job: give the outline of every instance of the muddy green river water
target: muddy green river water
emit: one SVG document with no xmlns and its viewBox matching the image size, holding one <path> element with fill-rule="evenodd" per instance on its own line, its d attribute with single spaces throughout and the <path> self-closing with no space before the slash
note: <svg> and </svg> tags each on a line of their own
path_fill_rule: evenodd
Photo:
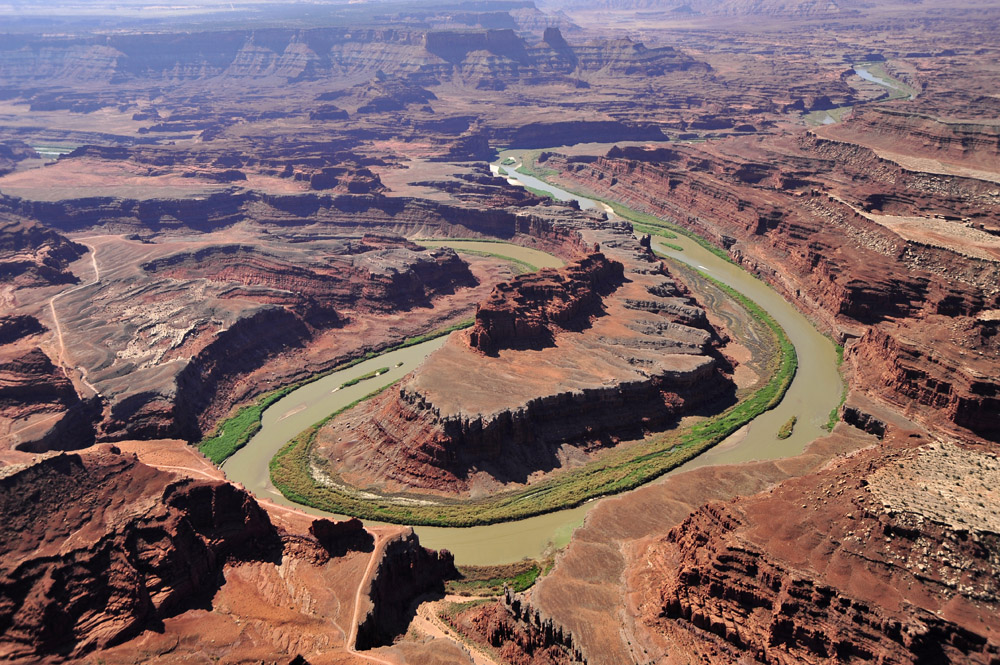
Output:
<svg viewBox="0 0 1000 665">
<path fill-rule="evenodd" d="M 679 252 L 654 241 L 658 250 L 679 261 L 683 261 L 742 292 L 770 313 L 786 332 L 798 352 L 799 366 L 797 375 L 779 406 L 761 416 L 709 451 L 670 473 L 679 473 L 698 466 L 788 457 L 800 453 L 806 444 L 827 432 L 821 428 L 840 401 L 842 382 L 836 367 L 836 353 L 832 342 L 817 331 L 806 318 L 769 287 L 741 269 L 711 253 L 683 235 L 668 241 L 684 248 Z M 441 338 L 392 352 L 331 375 L 296 390 L 266 410 L 260 432 L 222 466 L 227 476 L 262 497 L 318 514 L 324 513 L 290 503 L 272 486 L 267 466 L 272 456 L 291 438 L 333 411 L 407 374 L 447 339 Z M 421 541 L 426 547 L 451 550 L 459 564 L 490 565 L 539 556 L 547 551 L 564 546 L 596 501 L 578 507 L 514 522 L 467 528 L 415 527 Z M 506 256 L 540 267 L 562 265 L 562 261 L 538 251 L 501 243 L 450 241 L 441 244 Z M 601 204 L 572 194 L 530 176 L 511 172 L 508 179 L 533 188 L 549 191 L 562 200 L 577 199 L 583 208 L 607 209 Z M 387 366 L 390 371 L 346 388 L 339 387 L 348 380 Z M 778 428 L 794 415 L 798 420 L 791 438 L 778 440 Z"/>
<path fill-rule="evenodd" d="M 482 254 L 490 254 L 513 259 L 538 269 L 542 268 L 561 267 L 564 262 L 555 256 L 542 251 L 511 244 L 486 241 L 448 240 L 435 240 L 433 241 L 418 241 L 422 245 L 428 247 L 436 247 L 443 246 L 450 247 L 461 253 L 464 250 Z"/>
</svg>

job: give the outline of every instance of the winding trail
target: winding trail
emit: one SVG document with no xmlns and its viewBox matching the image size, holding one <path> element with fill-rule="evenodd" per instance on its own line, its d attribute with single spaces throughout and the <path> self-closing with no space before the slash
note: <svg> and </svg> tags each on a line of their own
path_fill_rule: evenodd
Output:
<svg viewBox="0 0 1000 665">
<path fill-rule="evenodd" d="M 357 650 L 356 645 L 360 616 L 362 597 L 366 589 L 370 587 L 372 578 L 378 563 L 381 559 L 389 540 L 383 530 L 375 528 L 369 526 L 367 529 L 374 539 L 374 547 L 366 569 L 357 587 L 354 600 L 354 610 L 352 618 L 350 632 L 345 646 L 348 652 L 356 656 L 385 665 L 398 665 L 391 661 L 387 661 L 369 653 Z"/>
<path fill-rule="evenodd" d="M 155 467 L 161 470 L 176 471 L 183 471 L 200 476 L 204 477 L 211 480 L 219 480 L 218 475 L 210 473 L 206 471 L 185 466 L 159 465 Z"/>
<path fill-rule="evenodd" d="M 62 368 L 67 377 L 71 379 L 71 368 L 66 364 L 65 355 L 65 346 L 62 329 L 56 307 L 56 301 L 79 290 L 92 286 L 100 282 L 100 270 L 97 261 L 97 248 L 81 239 L 73 240 L 87 247 L 91 255 L 91 261 L 94 273 L 94 279 L 88 283 L 82 284 L 54 295 L 48 302 L 54 324 L 59 347 L 58 363 Z M 79 372 L 80 381 L 90 389 L 96 396 L 100 396 L 100 392 L 87 378 L 85 368 L 78 365 L 75 369 Z"/>
<path fill-rule="evenodd" d="M 75 384 L 73 380 L 73 368 L 69 367 L 65 360 L 65 346 L 61 326 L 55 304 L 60 298 L 80 290 L 94 285 L 100 282 L 100 270 L 96 258 L 97 250 L 95 246 L 88 243 L 81 239 L 73 240 L 88 248 L 94 273 L 93 280 L 60 292 L 51 297 L 47 303 L 52 317 L 59 349 L 57 363 L 62 369 L 66 378 Z M 25 430 L 37 427 L 47 422 L 63 417 L 64 413 L 56 413 L 46 418 L 31 422 L 17 429 L 8 432 L 7 436 L 14 436 Z M 79 381 L 93 392 L 94 396 L 100 396 L 100 391 L 87 379 L 85 367 L 77 366 L 76 370 L 79 374 Z"/>
</svg>

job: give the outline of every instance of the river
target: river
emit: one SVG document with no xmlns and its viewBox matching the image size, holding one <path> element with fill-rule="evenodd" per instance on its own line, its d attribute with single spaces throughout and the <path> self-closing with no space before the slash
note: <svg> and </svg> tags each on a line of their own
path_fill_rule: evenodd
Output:
<svg viewBox="0 0 1000 665">
<path fill-rule="evenodd" d="M 896 90 L 902 89 L 901 86 L 890 80 L 878 77 L 872 74 L 869 70 L 862 66 L 855 66 L 854 70 L 857 75 L 864 80 L 875 83 L 881 86 Z"/>
<path fill-rule="evenodd" d="M 543 251 L 511 244 L 488 241 L 453 240 L 434 240 L 418 240 L 417 243 L 426 247 L 439 247 L 444 246 L 452 248 L 459 252 L 466 251 L 481 254 L 489 254 L 509 258 L 536 269 L 543 268 L 560 268 L 564 263 L 561 259 Z"/>
<path fill-rule="evenodd" d="M 854 72 L 860 78 L 886 88 L 890 91 L 890 98 L 900 97 L 898 98 L 914 99 L 918 92 L 903 82 L 886 77 L 877 76 L 866 68 L 874 65 L 854 65 Z M 852 110 L 851 106 L 834 108 L 829 111 L 813 112 L 815 113 L 824 113 L 819 122 L 824 125 L 839 122 L 844 113 Z"/>
<path fill-rule="evenodd" d="M 832 342 L 818 332 L 799 312 L 765 284 L 683 236 L 668 241 L 684 248 L 680 253 L 659 243 L 658 250 L 677 260 L 683 261 L 744 293 L 763 307 L 781 324 L 798 352 L 799 370 L 779 407 L 762 415 L 711 450 L 670 473 L 677 473 L 697 466 L 786 457 L 800 453 L 807 443 L 827 432 L 821 428 L 839 402 L 842 384 L 836 365 L 836 353 Z M 332 375 L 292 392 L 265 411 L 261 430 L 250 442 L 223 465 L 227 477 L 261 496 L 317 514 L 323 513 L 294 504 L 279 494 L 269 480 L 268 463 L 275 453 L 288 440 L 329 413 L 382 386 L 399 379 L 445 342 L 445 337 L 378 357 Z M 466 528 L 414 527 L 426 547 L 451 550 L 459 564 L 490 565 L 534 557 L 565 545 L 596 501 L 575 508 L 508 523 Z M 525 174 L 510 173 L 508 180 L 552 193 L 558 200 L 577 200 L 583 208 L 608 210 L 604 204 L 580 197 Z M 531 262 L 519 251 L 525 248 L 488 242 L 485 251 Z M 390 371 L 350 387 L 337 389 L 347 380 L 386 366 Z M 794 414 L 798 419 L 793 435 L 782 442 L 775 436 L 780 426 Z"/>
</svg>

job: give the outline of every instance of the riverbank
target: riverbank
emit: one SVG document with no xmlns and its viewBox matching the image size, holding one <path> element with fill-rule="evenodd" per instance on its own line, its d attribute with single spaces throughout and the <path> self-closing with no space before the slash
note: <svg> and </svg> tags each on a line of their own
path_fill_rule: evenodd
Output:
<svg viewBox="0 0 1000 665">
<path fill-rule="evenodd" d="M 836 366 L 836 354 L 833 344 L 816 330 L 802 315 L 770 288 L 716 253 L 711 252 L 682 234 L 670 243 L 684 246 L 680 253 L 654 239 L 654 247 L 674 260 L 683 261 L 750 296 L 782 326 L 797 351 L 798 371 L 780 404 L 711 448 L 668 473 L 672 475 L 701 466 L 788 457 L 799 453 L 809 442 L 827 433 L 822 428 L 839 399 L 842 385 Z M 525 557 L 536 557 L 564 545 L 597 501 L 589 501 L 577 507 L 521 520 L 483 526 L 459 528 L 420 526 L 415 529 L 423 544 L 428 547 L 449 549 L 460 563 L 482 565 L 511 562 Z M 267 464 L 270 454 L 255 454 L 253 471 L 238 471 L 235 457 L 226 466 L 226 474 L 259 494 L 269 494 L 280 503 L 289 503 L 269 482 Z M 792 415 L 797 415 L 798 423 L 789 439 L 779 442 L 776 432 Z M 599 207 L 594 201 L 554 188 L 560 197 L 577 199 L 583 208 Z M 374 359 L 372 367 L 390 364 Z M 536 180 L 535 187 L 551 187 Z M 275 451 L 287 442 L 287 438 L 275 447 Z M 320 513 L 306 506 L 308 512 Z"/>
<path fill-rule="evenodd" d="M 321 423 L 298 436 L 281 450 L 270 464 L 272 483 L 288 497 L 318 509 L 372 520 L 419 525 L 462 527 L 492 524 L 525 518 L 575 507 L 597 497 L 620 493 L 640 486 L 699 455 L 778 403 L 793 379 L 797 366 L 795 350 L 779 324 L 765 311 L 740 293 L 716 280 L 706 277 L 713 285 L 741 307 L 773 337 L 771 346 L 776 352 L 767 377 L 756 391 L 721 413 L 690 426 L 661 433 L 602 452 L 580 467 L 561 471 L 528 486 L 475 499 L 444 498 L 413 493 L 387 494 L 351 486 L 329 471 L 319 475 L 311 460 L 311 450 Z"/>
</svg>

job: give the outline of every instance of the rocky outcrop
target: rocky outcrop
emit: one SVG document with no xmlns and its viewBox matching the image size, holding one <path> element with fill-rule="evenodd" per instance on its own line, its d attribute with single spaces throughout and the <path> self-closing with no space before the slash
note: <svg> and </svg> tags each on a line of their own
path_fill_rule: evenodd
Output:
<svg viewBox="0 0 1000 665">
<path fill-rule="evenodd" d="M 414 488 L 450 493 L 468 493 L 473 487 L 525 483 L 601 447 L 668 427 L 691 408 L 728 399 L 732 387 L 713 345 L 722 343 L 702 311 L 650 252 L 631 236 L 627 227 L 595 222 L 593 228 L 578 232 L 591 249 L 598 239 L 603 250 L 585 255 L 561 270 L 545 270 L 497 287 L 488 302 L 480 306 L 475 327 L 468 334 L 457 334 L 402 383 L 338 417 L 319 431 L 314 448 L 317 474 L 332 473 L 354 485 L 375 485 L 390 492 Z"/>
<path fill-rule="evenodd" d="M 4 141 L 0 146 L 0 175 L 10 171 L 20 162 L 26 159 L 35 158 L 39 156 L 35 150 L 21 141 Z"/>
<path fill-rule="evenodd" d="M 998 389 L 989 378 L 989 364 L 999 357 L 992 323 L 978 318 L 997 306 L 1000 263 L 990 258 L 988 235 L 928 214 L 939 206 L 984 208 L 996 187 L 968 178 L 916 174 L 878 157 L 869 149 L 813 138 L 800 138 L 794 147 L 755 139 L 733 141 L 720 150 L 680 148 L 649 150 L 617 147 L 603 157 L 559 157 L 542 153 L 545 167 L 557 169 L 572 184 L 688 227 L 726 249 L 735 260 L 762 277 L 843 339 L 862 336 L 857 364 L 866 384 L 885 387 L 884 399 L 903 408 L 919 410 L 923 423 L 939 420 L 946 429 L 956 425 L 995 441 L 997 428 L 990 415 Z M 908 321 L 921 321 L 906 334 L 915 351 L 896 353 L 886 345 Z M 887 188 L 893 191 L 894 216 L 886 219 L 871 203 Z M 927 215 L 916 232 L 893 225 L 904 215 Z M 762 148 L 790 166 L 779 170 L 759 157 Z M 754 159 L 747 158 L 752 143 Z"/>
<path fill-rule="evenodd" d="M 429 592 L 443 592 L 445 580 L 457 577 L 452 555 L 445 550 L 434 552 L 422 548 L 411 529 L 385 544 L 383 554 L 373 575 L 366 593 L 371 608 L 359 621 L 354 648 L 364 650 L 389 644 L 406 629 L 415 609 L 411 604 L 416 597 Z"/>
<path fill-rule="evenodd" d="M 564 122 L 546 122 L 528 123 L 511 130 L 500 129 L 494 136 L 496 140 L 523 147 L 546 147 L 563 145 L 580 141 L 587 142 L 637 141 L 648 140 L 664 140 L 665 136 L 658 126 L 650 124 L 644 125 L 625 123 L 618 121 L 566 121 Z"/>
<path fill-rule="evenodd" d="M 16 315 L 14 316 L 0 316 L 0 346 L 12 343 L 22 338 L 42 332 L 47 329 L 34 316 L 24 315 Z"/>
<path fill-rule="evenodd" d="M 0 357 L 0 415 L 13 419 L 18 419 L 39 413 L 56 412 L 63 410 L 77 401 L 78 397 L 71 382 L 60 368 L 56 367 L 42 349 L 34 347 L 12 357 Z"/>
<path fill-rule="evenodd" d="M 786 482 L 774 491 L 728 505 L 712 504 L 701 508 L 649 550 L 651 568 L 657 572 L 642 583 L 644 600 L 652 602 L 642 621 L 690 655 L 715 653 L 714 662 L 738 662 L 740 653 L 748 653 L 761 662 L 798 663 L 880 659 L 900 663 L 945 662 L 992 663 L 1000 656 L 996 620 L 968 622 L 966 608 L 985 618 L 982 607 L 996 605 L 997 548 L 1000 542 L 993 523 L 973 517 L 956 520 L 966 496 L 937 494 L 951 474 L 931 473 L 921 476 L 917 469 L 944 462 L 954 469 L 969 464 L 976 471 L 966 484 L 972 492 L 984 492 L 999 468 L 992 457 L 932 447 L 872 461 L 870 454 L 817 477 Z M 931 501 L 937 505 L 915 509 L 913 501 Z"/>
<path fill-rule="evenodd" d="M 587 663 L 580 652 L 574 646 L 572 636 L 554 624 L 551 619 L 544 619 L 522 597 L 507 590 L 502 600 L 494 603 L 480 604 L 455 616 L 452 620 L 453 626 L 475 641 L 488 644 L 497 651 L 506 662 L 518 665 L 566 665 Z"/>
<path fill-rule="evenodd" d="M 484 29 L 459 28 L 461 11 L 437 18 L 460 29 L 399 29 L 395 20 L 380 16 L 375 23 L 390 23 L 385 27 L 329 27 L 301 30 L 285 29 L 210 31 L 175 34 L 116 34 L 108 39 L 82 35 L 69 39 L 34 36 L 14 39 L 0 47 L 0 87 L 26 100 L 33 111 L 64 111 L 84 113 L 122 105 L 121 91 L 137 89 L 167 93 L 168 99 L 156 106 L 125 104 L 135 122 L 147 123 L 137 129 L 139 142 L 163 135 L 214 141 L 242 123 L 285 118 L 332 124 L 364 138 L 393 138 L 411 119 L 394 118 L 399 112 L 432 113 L 436 94 L 428 89 L 443 83 L 466 89 L 497 91 L 513 86 L 590 88 L 591 81 L 630 79 L 633 86 L 643 86 L 650 77 L 679 74 L 706 79 L 712 67 L 671 46 L 648 47 L 628 39 L 599 40 L 583 44 L 568 44 L 553 25 L 542 44 L 530 43 L 513 29 L 517 24 L 511 13 L 495 12 L 504 22 Z M 289 91 L 291 103 L 264 109 L 242 105 L 227 108 L 205 103 L 207 95 L 180 93 L 176 104 L 172 93 L 189 85 L 202 86 L 228 94 L 235 90 Z M 593 140 L 662 138 L 656 127 L 612 120 L 583 123 Z M 564 23 L 564 18 L 541 15 L 534 7 L 511 7 L 507 12 L 536 15 L 535 22 Z M 452 148 L 453 157 L 482 153 L 480 140 L 478 145 Z M 564 140 L 554 135 L 550 143 L 538 128 L 528 135 L 544 145 L 558 145 Z M 337 101 L 337 106 L 302 104 L 303 96 L 323 102 Z M 316 95 L 316 85 L 326 82 L 335 89 Z M 574 124 L 564 123 L 561 136 L 568 136 Z M 601 117 L 618 115 L 601 111 Z"/>
<path fill-rule="evenodd" d="M 252 315 L 242 318 L 218 336 L 189 362 L 176 378 L 176 397 L 172 400 L 151 399 L 139 393 L 133 400 L 124 400 L 112 407 L 111 417 L 104 427 L 104 436 L 117 438 L 134 437 L 157 438 L 168 436 L 180 436 L 189 440 L 199 440 L 202 432 L 198 419 L 211 402 L 227 394 L 227 385 L 244 373 L 258 367 L 275 354 L 300 346 L 312 335 L 301 319 L 282 307 L 265 307 Z"/>
<path fill-rule="evenodd" d="M 204 279 L 232 286 L 223 296 L 229 298 L 267 298 L 268 302 L 286 305 L 300 312 L 308 320 L 318 317 L 328 320 L 326 325 L 336 325 L 338 317 L 336 309 L 382 313 L 403 310 L 428 304 L 433 297 L 475 284 L 475 280 L 464 263 L 453 250 L 446 248 L 423 250 L 399 237 L 382 234 L 366 236 L 357 241 L 346 241 L 334 248 L 321 264 L 298 265 L 252 246 L 236 245 L 211 246 L 194 252 L 171 255 L 142 265 L 146 272 L 180 280 Z"/>
<path fill-rule="evenodd" d="M 385 197 L 374 194 L 328 194 L 314 193 L 281 195 L 242 191 L 230 191 L 207 195 L 202 199 L 138 200 L 107 197 L 65 200 L 53 202 L 21 200 L 0 195 L 0 209 L 34 220 L 44 220 L 47 225 L 66 232 L 98 229 L 109 233 L 146 235 L 154 233 L 167 235 L 182 232 L 212 232 L 251 220 L 266 227 L 276 226 L 286 233 L 297 228 L 322 226 L 327 233 L 347 234 L 356 233 L 358 228 L 409 236 L 436 234 L 464 237 L 479 235 L 509 238 L 515 233 L 516 217 L 511 211 L 404 197 Z"/>
<path fill-rule="evenodd" d="M 469 333 L 469 347 L 490 355 L 496 355 L 500 349 L 517 348 L 537 348 L 552 345 L 556 332 L 587 326 L 590 318 L 601 313 L 601 298 L 621 285 L 624 275 L 622 264 L 608 260 L 602 253 L 596 252 L 561 269 L 549 269 L 517 277 L 513 281 L 496 286 L 488 301 L 478 307 L 474 326 Z"/>
<path fill-rule="evenodd" d="M 854 111 L 850 122 L 836 127 L 823 130 L 824 135 L 860 142 L 866 145 L 894 153 L 930 158 L 971 167 L 994 170 L 1000 155 L 1000 130 L 994 125 L 969 121 L 944 121 L 917 113 L 876 106 L 863 106 Z"/>
<path fill-rule="evenodd" d="M 939 339 L 929 343 L 919 335 L 912 334 L 903 326 L 886 326 L 870 329 L 851 347 L 850 356 L 860 381 L 874 390 L 883 389 L 882 396 L 921 420 L 931 421 L 941 414 L 954 424 L 994 441 L 1000 440 L 1000 382 L 993 371 L 999 356 L 996 340 L 997 321 L 973 322 L 961 327 L 948 326 L 957 340 L 946 344 Z M 928 324 L 936 323 L 946 329 L 934 316 Z"/>
<path fill-rule="evenodd" d="M 442 590 L 442 579 L 455 574 L 450 555 L 423 550 L 410 529 L 379 528 L 380 550 L 374 551 L 375 537 L 356 520 L 334 522 L 284 508 L 267 512 L 244 489 L 223 480 L 202 479 L 215 470 L 182 443 L 154 442 L 139 446 L 139 456 L 173 471 L 151 467 L 113 445 L 101 444 L 75 454 L 47 455 L 0 467 L 0 660 L 16 663 L 98 661 L 123 664 L 144 653 L 158 653 L 177 663 L 209 657 L 270 658 L 293 663 L 297 652 L 343 659 L 352 646 L 346 642 L 357 601 L 362 603 L 359 639 L 387 643 L 404 630 L 413 598 L 425 592 Z M 366 594 L 358 594 L 358 586 L 369 581 Z M 219 639 L 233 631 L 240 639 Z"/>
<path fill-rule="evenodd" d="M 335 557 L 342 556 L 350 551 L 362 551 L 369 552 L 373 550 L 374 540 L 371 534 L 365 530 L 361 521 L 355 518 L 337 522 L 324 518 L 313 520 L 308 531 L 330 555 Z"/>
<path fill-rule="evenodd" d="M 0 212 L 0 282 L 9 282 L 18 288 L 73 283 L 79 280 L 68 269 L 68 265 L 88 251 L 84 246 L 70 241 L 58 233 L 39 224 L 7 213 Z"/>
<path fill-rule="evenodd" d="M 232 558 L 270 557 L 278 537 L 268 518 L 247 493 L 226 483 L 183 480 L 146 466 L 109 448 L 84 454 L 59 454 L 24 468 L 7 471 L 0 480 L 0 590 L 0 652 L 5 658 L 18 659 L 81 655 L 131 637 L 151 623 L 186 609 L 191 603 L 207 600 L 218 586 L 223 563 Z"/>
</svg>

